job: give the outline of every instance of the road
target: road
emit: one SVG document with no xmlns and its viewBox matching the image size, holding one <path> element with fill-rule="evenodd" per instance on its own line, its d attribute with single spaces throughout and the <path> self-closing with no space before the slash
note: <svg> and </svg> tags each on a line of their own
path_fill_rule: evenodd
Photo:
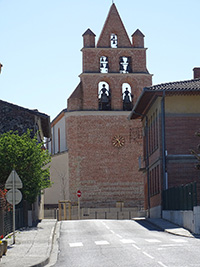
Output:
<svg viewBox="0 0 200 267">
<path fill-rule="evenodd" d="M 200 243 L 200 239 L 176 236 L 158 230 L 150 225 L 147 221 L 119 220 L 84 220 L 80 221 L 62 221 L 61 226 L 59 244 L 59 253 L 57 262 L 55 267 L 123 267 L 143 267 L 147 266 L 158 267 L 181 267 L 200 266 L 200 254 L 199 249 Z"/>
</svg>

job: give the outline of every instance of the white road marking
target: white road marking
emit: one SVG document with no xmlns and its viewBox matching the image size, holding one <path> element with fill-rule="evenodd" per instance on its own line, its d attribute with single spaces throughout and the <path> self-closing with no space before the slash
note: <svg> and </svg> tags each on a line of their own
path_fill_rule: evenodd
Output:
<svg viewBox="0 0 200 267">
<path fill-rule="evenodd" d="M 105 225 L 105 226 L 109 231 L 110 227 L 109 226 Z"/>
<path fill-rule="evenodd" d="M 159 261 L 158 260 L 158 264 L 159 264 L 164 267 L 168 267 L 166 265 Z"/>
<path fill-rule="evenodd" d="M 112 230 L 109 231 L 114 234 L 116 233 Z"/>
<path fill-rule="evenodd" d="M 160 243 L 162 241 L 155 239 L 145 239 L 147 242 L 152 243 Z"/>
<path fill-rule="evenodd" d="M 152 259 L 154 259 L 154 257 L 145 252 L 143 252 L 143 254 Z"/>
<path fill-rule="evenodd" d="M 171 239 L 171 241 L 179 243 L 185 243 L 189 241 L 182 239 L 181 239 Z"/>
<path fill-rule="evenodd" d="M 128 244 L 134 243 L 136 242 L 131 239 L 123 239 L 119 241 L 123 242 L 121 243 Z"/>
<path fill-rule="evenodd" d="M 172 247 L 183 246 L 183 244 L 164 244 L 159 246 L 166 247 Z"/>
<path fill-rule="evenodd" d="M 140 250 L 142 249 L 137 246 L 138 245 L 133 244 L 131 245 L 138 250 Z"/>
<path fill-rule="evenodd" d="M 83 243 L 81 242 L 78 242 L 74 243 L 69 243 L 69 246 L 72 247 L 82 247 L 83 245 Z"/>
<path fill-rule="evenodd" d="M 122 236 L 118 234 L 116 234 L 117 237 L 122 238 Z"/>
<path fill-rule="evenodd" d="M 98 245 L 107 245 L 111 244 L 107 241 L 103 240 L 99 241 L 95 241 L 95 244 Z"/>
</svg>

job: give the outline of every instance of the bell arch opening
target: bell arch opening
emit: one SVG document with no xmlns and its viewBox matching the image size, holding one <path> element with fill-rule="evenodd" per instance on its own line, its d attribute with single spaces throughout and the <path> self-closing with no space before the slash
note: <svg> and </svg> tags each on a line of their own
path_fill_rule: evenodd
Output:
<svg viewBox="0 0 200 267">
<path fill-rule="evenodd" d="M 112 33 L 110 37 L 110 42 L 111 48 L 117 48 L 118 46 L 118 38 L 116 34 Z"/>
<path fill-rule="evenodd" d="M 101 56 L 100 59 L 100 73 L 108 73 L 109 68 L 108 63 L 108 57 L 104 56 Z"/>
<path fill-rule="evenodd" d="M 123 109 L 124 111 L 128 111 L 132 110 L 133 106 L 133 96 L 130 84 L 126 83 L 123 83 L 122 86 L 122 95 L 123 105 Z"/>
<path fill-rule="evenodd" d="M 100 83 L 99 81 L 98 88 L 98 94 L 99 106 L 99 110 L 111 110 L 111 95 L 109 85 L 107 82 L 103 81 L 101 81 Z"/>
</svg>

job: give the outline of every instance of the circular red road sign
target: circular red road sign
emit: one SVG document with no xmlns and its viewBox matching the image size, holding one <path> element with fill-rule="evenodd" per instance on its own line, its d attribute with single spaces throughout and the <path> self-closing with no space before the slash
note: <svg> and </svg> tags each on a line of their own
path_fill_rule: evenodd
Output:
<svg viewBox="0 0 200 267">
<path fill-rule="evenodd" d="M 81 191 L 79 189 L 77 192 L 77 196 L 80 197 L 81 197 Z"/>
</svg>

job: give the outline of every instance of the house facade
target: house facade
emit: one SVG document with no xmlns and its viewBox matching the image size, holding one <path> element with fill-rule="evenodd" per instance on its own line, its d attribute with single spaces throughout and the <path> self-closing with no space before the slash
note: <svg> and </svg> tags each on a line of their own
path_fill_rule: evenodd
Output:
<svg viewBox="0 0 200 267">
<path fill-rule="evenodd" d="M 145 179 L 145 209 L 148 210 L 150 217 L 162 217 L 162 212 L 163 200 L 162 196 L 163 190 L 176 186 L 185 185 L 192 182 L 197 182 L 197 192 L 200 192 L 199 171 L 195 167 L 197 160 L 195 156 L 191 154 L 191 150 L 197 151 L 199 142 L 199 138 L 196 133 L 200 130 L 200 77 L 199 68 L 194 68 L 194 79 L 185 81 L 166 83 L 144 88 L 140 96 L 129 117 L 130 120 L 141 119 L 143 126 L 143 137 L 144 141 L 143 152 L 143 168 Z M 197 193 L 197 207 L 200 203 L 200 195 Z"/>
<path fill-rule="evenodd" d="M 47 115 L 38 111 L 39 110 L 32 110 L 1 100 L 0 101 L 0 134 L 11 131 L 17 131 L 19 135 L 21 135 L 27 131 L 27 129 L 31 129 L 33 137 L 37 132 L 38 136 L 38 140 L 39 142 L 43 141 L 43 140 L 45 136 L 48 140 L 49 139 L 51 135 L 50 124 L 50 117 Z"/>
<path fill-rule="evenodd" d="M 44 140 L 44 139 L 49 140 L 51 136 L 50 121 L 50 117 L 47 115 L 36 110 L 32 110 L 1 100 L 0 101 L 0 135 L 7 132 L 12 131 L 17 132 L 20 136 L 28 131 L 26 130 L 30 128 L 32 137 L 37 134 L 38 143 Z M 32 210 L 28 210 L 27 203 L 23 202 L 23 215 L 20 213 L 22 217 L 18 222 L 18 227 L 31 226 L 32 222 L 36 222 L 38 219 L 43 219 L 43 198 L 38 197 L 36 201 L 32 206 Z M 0 185 L 1 196 L 0 199 L 0 234 L 4 235 L 12 231 L 12 217 L 9 213 L 10 211 L 4 208 L 7 204 L 4 199 L 5 196 L 2 197 L 2 193 L 5 185 Z"/>
<path fill-rule="evenodd" d="M 113 3 L 107 17 L 103 29 L 96 44 L 95 35 L 89 28 L 83 35 L 83 46 L 82 50 L 83 58 L 83 70 L 80 76 L 80 82 L 69 98 L 67 104 L 67 110 L 62 111 L 52 123 L 52 141 L 51 148 L 53 153 L 56 153 L 65 151 L 68 155 L 68 194 L 69 200 L 73 203 L 77 203 L 77 197 L 76 193 L 79 189 L 82 193 L 81 198 L 81 206 L 87 208 L 116 207 L 116 203 L 120 202 L 126 207 L 134 207 L 138 209 L 142 209 L 144 205 L 144 189 L 143 174 L 138 171 L 138 158 L 142 151 L 142 142 L 141 121 L 128 120 L 127 118 L 143 87 L 152 85 L 152 76 L 148 71 L 146 65 L 146 49 L 144 46 L 144 36 L 140 30 L 136 30 L 130 40 L 116 7 Z"/>
</svg>

